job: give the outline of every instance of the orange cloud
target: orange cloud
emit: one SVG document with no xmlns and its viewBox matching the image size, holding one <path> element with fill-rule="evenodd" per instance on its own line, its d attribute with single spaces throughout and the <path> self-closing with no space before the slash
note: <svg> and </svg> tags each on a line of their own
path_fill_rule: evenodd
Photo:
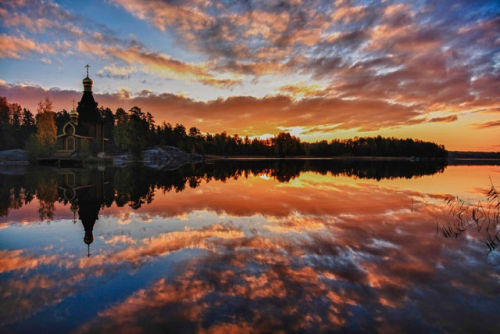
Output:
<svg viewBox="0 0 500 334">
<path fill-rule="evenodd" d="M 355 21 L 363 18 L 367 13 L 367 8 L 364 6 L 343 6 L 336 9 L 331 16 L 331 19 L 335 21 L 340 21 L 344 23 L 350 23 L 351 21 Z"/>
<path fill-rule="evenodd" d="M 484 123 L 476 124 L 476 128 L 481 129 L 486 129 L 494 127 L 500 127 L 500 121 L 489 121 Z"/>
<path fill-rule="evenodd" d="M 33 40 L 23 37 L 17 37 L 4 34 L 0 34 L 0 45 L 3 45 L 0 49 L 0 58 L 21 58 L 23 54 L 30 53 L 50 54 L 54 53 L 53 47 L 43 43 L 38 43 Z"/>
<path fill-rule="evenodd" d="M 22 250 L 0 250 L 0 274 L 19 270 L 28 271 L 34 269 L 40 265 L 52 263 L 56 260 L 55 256 L 46 257 L 48 256 L 28 255 L 24 255 Z"/>
<path fill-rule="evenodd" d="M 325 88 L 318 84 L 313 85 L 299 84 L 295 84 L 293 85 L 286 85 L 279 88 L 280 92 L 287 93 L 294 97 L 308 97 L 317 96 L 325 93 Z"/>
<path fill-rule="evenodd" d="M 143 240 L 141 244 L 137 246 L 131 246 L 121 251 L 111 254 L 101 254 L 88 258 L 81 258 L 78 263 L 79 268 L 83 268 L 96 267 L 104 265 L 118 265 L 122 263 L 126 263 L 139 264 L 149 260 L 151 257 L 165 256 L 173 252 L 181 249 L 190 248 L 209 249 L 209 238 L 221 238 L 226 239 L 243 237 L 242 233 L 220 225 L 215 224 L 204 230 L 200 230 L 164 233 L 152 238 Z M 121 239 L 115 239 L 112 243 L 119 241 L 124 241 Z M 127 243 L 131 243 L 129 239 Z"/>
<path fill-rule="evenodd" d="M 279 132 L 280 127 L 311 126 L 321 124 L 337 124 L 337 128 L 344 129 L 359 128 L 363 130 L 402 125 L 412 122 L 420 114 L 410 107 L 377 100 L 347 100 L 336 98 L 309 98 L 296 101 L 287 96 L 280 95 L 261 98 L 245 96 L 239 96 L 203 102 L 172 94 L 163 94 L 157 95 L 149 93 L 124 99 L 123 94 L 94 94 L 100 105 L 113 108 L 122 107 L 129 108 L 136 105 L 153 114 L 157 121 L 180 122 L 188 126 L 195 125 L 204 131 L 235 133 L 252 136 Z M 7 96 L 10 101 L 20 103 L 24 106 L 36 105 L 36 103 L 47 96 L 53 100 L 55 108 L 69 107 L 68 104 L 73 98 L 78 99 L 80 94 L 74 91 L 46 90 L 38 87 L 2 85 L 0 89 L 0 96 Z"/>
<path fill-rule="evenodd" d="M 165 55 L 149 52 L 137 46 L 133 46 L 128 48 L 123 48 L 81 41 L 77 41 L 77 46 L 78 50 L 84 52 L 92 53 L 102 57 L 114 57 L 132 65 L 136 64 L 141 65 L 144 71 L 154 74 L 169 78 L 182 79 L 186 79 L 195 81 L 199 81 L 205 84 L 217 86 L 228 86 L 236 84 L 238 80 L 216 78 L 213 74 L 209 73 L 207 64 L 190 64 L 177 60 Z"/>
<path fill-rule="evenodd" d="M 151 19 L 151 22 L 154 26 L 163 31 L 169 26 L 175 24 L 186 30 L 200 30 L 207 27 L 211 23 L 213 22 L 213 19 L 201 9 L 189 5 L 181 6 L 173 5 L 167 2 L 161 1 L 152 1 L 136 0 L 132 1 L 122 0 L 113 0 L 115 4 L 122 6 L 131 13 L 141 19 Z"/>
<path fill-rule="evenodd" d="M 447 123 L 449 122 L 453 122 L 459 119 L 457 115 L 449 115 L 451 116 L 435 117 L 430 119 L 429 122 L 443 122 Z"/>
</svg>

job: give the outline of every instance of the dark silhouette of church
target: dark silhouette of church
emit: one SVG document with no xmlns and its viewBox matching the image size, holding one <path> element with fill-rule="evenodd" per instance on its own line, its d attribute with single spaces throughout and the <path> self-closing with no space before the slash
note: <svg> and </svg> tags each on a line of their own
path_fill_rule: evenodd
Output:
<svg viewBox="0 0 500 334">
<path fill-rule="evenodd" d="M 88 170 L 84 171 L 80 170 L 64 169 L 59 172 L 61 178 L 58 185 L 59 193 L 64 201 L 71 204 L 70 209 L 74 215 L 74 221 L 76 224 L 76 212 L 84 228 L 84 234 L 83 241 L 88 247 L 88 255 L 90 255 L 90 245 L 94 241 L 93 230 L 95 224 L 99 217 L 98 216 L 101 208 L 105 202 L 106 187 L 110 186 L 104 179 L 104 173 L 97 170 Z"/>
<path fill-rule="evenodd" d="M 100 113 L 97 107 L 98 103 L 94 99 L 92 92 L 93 81 L 89 76 L 88 70 L 90 66 L 86 65 L 87 71 L 87 75 L 82 81 L 84 90 L 82 97 L 75 112 L 74 108 L 69 114 L 71 119 L 62 127 L 62 131 L 58 136 L 57 141 L 58 149 L 56 153 L 56 157 L 61 158 L 81 158 L 92 154 L 96 154 L 105 150 L 105 143 L 108 139 L 104 137 L 104 123 Z"/>
</svg>

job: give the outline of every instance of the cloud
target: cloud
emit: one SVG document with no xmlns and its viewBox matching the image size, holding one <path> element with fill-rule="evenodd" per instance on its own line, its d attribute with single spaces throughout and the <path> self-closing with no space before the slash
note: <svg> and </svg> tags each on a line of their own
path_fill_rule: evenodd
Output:
<svg viewBox="0 0 500 334">
<path fill-rule="evenodd" d="M 487 129 L 496 127 L 500 127 L 500 120 L 496 121 L 491 121 L 478 124 L 474 125 L 479 129 Z"/>
<path fill-rule="evenodd" d="M 449 115 L 451 116 L 435 117 L 430 119 L 429 122 L 442 122 L 446 123 L 453 122 L 459 119 L 457 115 Z"/>
<path fill-rule="evenodd" d="M 176 47 L 175 57 L 162 50 L 170 48 L 146 45 L 133 36 L 115 32 L 107 26 L 68 10 L 51 1 L 44 3 L 27 0 L 20 2 L 4 2 L 0 8 L 0 14 L 7 18 L 1 24 L 10 35 L 22 33 L 38 46 L 44 46 L 52 33 L 66 38 L 49 44 L 60 58 L 75 53 L 82 57 L 95 57 L 105 64 L 99 75 L 105 78 L 130 80 L 126 87 L 144 87 L 141 78 L 150 82 L 171 79 L 178 81 L 185 96 L 213 100 L 202 102 L 170 94 L 127 92 L 103 95 L 99 102 L 109 106 L 141 104 L 151 110 L 158 120 L 170 121 L 173 114 L 165 110 L 165 103 L 175 100 L 174 108 L 185 122 L 212 131 L 226 130 L 250 135 L 275 133 L 280 125 L 282 129 L 298 128 L 303 133 L 326 133 L 330 130 L 353 129 L 367 131 L 397 126 L 415 125 L 425 122 L 450 122 L 461 112 L 499 113 L 500 107 L 500 74 L 498 70 L 498 37 L 495 33 L 500 26 L 500 20 L 488 3 L 444 0 L 436 4 L 390 0 L 382 2 L 348 1 L 325 2 L 309 1 L 232 1 L 224 4 L 197 0 L 175 1 L 115 0 L 114 6 L 149 24 L 149 29 L 158 29 L 157 36 L 165 36 L 167 45 Z M 36 52 L 32 44 L 26 43 L 2 51 L 14 57 Z M 206 91 L 196 91 L 192 82 L 201 83 L 208 86 Z M 447 119 L 429 116 L 437 113 L 449 115 Z M 30 26 L 25 17 L 34 19 Z M 173 84 L 163 82 L 162 88 Z M 57 58 L 51 57 L 53 67 Z M 220 110 L 230 112 L 223 116 Z"/>
<path fill-rule="evenodd" d="M 42 62 L 46 64 L 51 64 L 52 62 L 50 58 L 46 57 L 43 57 L 39 60 Z"/>
<path fill-rule="evenodd" d="M 113 64 L 111 65 L 107 65 L 97 72 L 97 76 L 102 77 L 120 79 L 130 78 L 130 74 L 136 71 L 137 70 L 135 66 L 124 66 L 120 67 Z"/>
<path fill-rule="evenodd" d="M 54 28 L 67 29 L 71 30 L 77 28 L 70 24 L 72 20 L 76 21 L 76 18 L 67 11 L 62 9 L 57 3 L 50 1 L 43 2 L 35 0 L 27 0 L 25 1 L 6 1 L 1 3 L 0 10 L 0 17 L 2 21 L 2 25 L 6 27 L 12 27 L 17 28 L 24 27 L 29 31 L 33 33 L 41 33 L 49 29 Z"/>
<path fill-rule="evenodd" d="M 358 6 L 351 6 L 347 5 L 345 6 L 339 7 L 333 12 L 331 16 L 332 20 L 341 22 L 345 24 L 354 21 L 361 19 L 366 15 L 367 11 L 367 7 L 362 5 Z"/>
<path fill-rule="evenodd" d="M 325 93 L 325 87 L 318 84 L 312 84 L 308 85 L 304 83 L 297 83 L 299 84 L 287 85 L 283 86 L 279 88 L 279 92 L 287 93 L 294 97 L 308 97 L 317 96 L 321 95 Z"/>
<path fill-rule="evenodd" d="M 19 59 L 23 54 L 32 53 L 49 54 L 54 53 L 54 49 L 47 44 L 42 43 L 38 43 L 31 39 L 25 38 L 24 36 L 18 37 L 7 35 L 2 33 L 0 36 L 0 58 L 15 58 Z"/>
<path fill-rule="evenodd" d="M 117 92 L 118 93 L 94 94 L 99 105 L 115 109 L 119 107 L 129 108 L 136 105 L 153 114 L 158 122 L 180 122 L 187 126 L 196 126 L 205 131 L 235 133 L 252 136 L 279 132 L 280 128 L 301 127 L 335 124 L 338 129 L 359 129 L 363 131 L 415 123 L 421 121 L 419 112 L 408 106 L 372 99 L 356 100 L 322 97 L 303 98 L 297 101 L 286 95 L 277 95 L 258 98 L 247 96 L 235 96 L 224 99 L 221 98 L 204 102 L 169 93 L 157 94 L 146 92 L 134 95 Z M 19 103 L 34 110 L 37 102 L 48 96 L 53 102 L 56 109 L 68 108 L 72 99 L 79 100 L 81 92 L 67 90 L 51 89 L 27 85 L 7 85 L 0 85 L 0 96 L 6 96 L 9 101 Z"/>
<path fill-rule="evenodd" d="M 480 5 L 463 1 L 443 1 L 438 5 L 390 1 L 370 4 L 360 1 L 350 1 L 319 5 L 315 2 L 274 2 L 235 1 L 224 6 L 202 1 L 171 2 L 134 0 L 130 1 L 115 0 L 115 4 L 164 31 L 173 31 L 187 48 L 201 53 L 215 63 L 214 69 L 219 73 L 236 73 L 258 77 L 269 74 L 278 76 L 293 73 L 301 73 L 314 79 L 328 80 L 331 84 L 325 91 L 328 95 L 365 99 L 383 99 L 407 105 L 416 105 L 427 112 L 445 109 L 495 111 L 500 107 L 498 81 L 498 66 L 494 50 L 498 48 L 498 38 L 494 33 L 500 26 L 500 19 L 493 12 L 489 12 Z M 471 14 L 466 16 L 459 14 L 465 12 Z"/>
<path fill-rule="evenodd" d="M 142 19 L 151 19 L 151 23 L 158 28 L 163 31 L 170 25 L 177 25 L 185 29 L 191 29 L 195 31 L 203 29 L 212 22 L 212 18 L 200 8 L 188 5 L 184 6 L 174 3 L 159 1 L 149 1 L 139 0 L 135 1 L 115 0 L 111 0 L 115 3 L 122 6 L 134 15 Z M 203 2 L 198 2 L 203 8 Z"/>
<path fill-rule="evenodd" d="M 119 38 L 115 32 L 103 25 L 64 10 L 58 4 L 51 1 L 44 3 L 36 1 L 6 3 L 4 8 L 0 8 L 0 17 L 5 18 L 3 26 L 18 28 L 23 27 L 32 32 L 42 33 L 46 31 L 65 34 L 69 39 L 77 40 L 75 48 L 82 53 L 92 54 L 104 59 L 122 60 L 129 66 L 119 69 L 113 65 L 109 65 L 101 71 L 100 76 L 122 79 L 128 77 L 135 65 L 139 65 L 136 69 L 161 77 L 197 81 L 207 85 L 223 87 L 230 87 L 241 81 L 230 76 L 217 76 L 209 71 L 209 63 L 192 64 L 182 61 L 163 54 L 152 51 L 134 38 Z M 0 51 L 0 57 L 20 58 L 23 53 L 33 52 L 46 53 L 54 53 L 54 49 L 45 43 L 38 43 L 34 40 L 1 35 L 0 41 L 4 47 Z M 73 44 L 67 41 L 56 41 L 57 50 L 67 54 L 72 52 Z M 183 19 L 189 19 L 192 24 L 201 22 L 199 17 L 193 17 L 193 13 L 185 13 Z M 179 11 L 173 17 L 175 21 L 181 20 Z"/>
<path fill-rule="evenodd" d="M 77 41 L 77 49 L 82 52 L 92 53 L 104 58 L 114 58 L 119 59 L 131 65 L 141 65 L 144 71 L 168 78 L 183 79 L 199 81 L 205 84 L 217 86 L 230 86 L 238 83 L 238 80 L 217 78 L 214 74 L 210 73 L 206 64 L 192 64 L 177 60 L 163 54 L 151 52 L 140 46 L 133 46 L 125 48 L 81 41 Z M 110 69 L 115 72 L 119 70 L 115 67 L 108 67 L 106 72 L 110 73 Z"/>
</svg>

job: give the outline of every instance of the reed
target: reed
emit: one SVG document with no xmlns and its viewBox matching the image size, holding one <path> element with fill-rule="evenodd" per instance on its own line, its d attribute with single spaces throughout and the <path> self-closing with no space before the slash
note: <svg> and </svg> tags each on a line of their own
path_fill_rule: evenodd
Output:
<svg viewBox="0 0 500 334">
<path fill-rule="evenodd" d="M 475 229 L 479 233 L 484 233 L 485 237 L 484 242 L 490 252 L 496 249 L 500 242 L 500 197 L 498 192 L 490 178 L 490 188 L 485 197 L 485 199 L 474 204 L 469 204 L 458 197 L 446 199 L 447 216 L 451 218 L 437 223 L 438 231 L 446 238 L 457 238 L 465 232 L 471 229 Z"/>
</svg>

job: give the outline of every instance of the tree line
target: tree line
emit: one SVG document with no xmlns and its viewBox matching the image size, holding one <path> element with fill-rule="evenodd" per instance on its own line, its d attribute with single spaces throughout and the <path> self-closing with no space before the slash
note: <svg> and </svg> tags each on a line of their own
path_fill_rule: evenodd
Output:
<svg viewBox="0 0 500 334">
<path fill-rule="evenodd" d="M 99 107 L 99 111 L 104 127 L 104 136 L 109 139 L 106 144 L 106 152 L 111 153 L 128 152 L 140 157 L 142 151 L 149 148 L 168 145 L 177 147 L 187 152 L 194 152 L 205 155 L 240 156 L 275 156 L 279 157 L 292 156 L 388 156 L 403 157 L 407 156 L 439 158 L 448 156 L 444 146 L 429 142 L 411 139 L 384 138 L 380 136 L 349 139 L 336 139 L 329 141 L 325 140 L 311 143 L 305 142 L 287 132 L 282 132 L 271 138 L 265 139 L 242 137 L 236 134 L 230 135 L 225 132 L 213 134 L 203 133 L 196 127 L 187 128 L 183 125 L 164 122 L 157 124 L 152 114 L 136 106 L 127 111 L 120 107 L 114 112 L 108 108 Z M 28 110 L 16 104 L 9 104 L 6 98 L 0 96 L 0 150 L 16 148 L 26 148 L 48 154 L 54 151 L 57 133 L 61 133 L 63 125 L 71 118 L 66 110 L 54 112 L 51 102 L 47 99 L 39 104 L 36 116 Z"/>
</svg>

